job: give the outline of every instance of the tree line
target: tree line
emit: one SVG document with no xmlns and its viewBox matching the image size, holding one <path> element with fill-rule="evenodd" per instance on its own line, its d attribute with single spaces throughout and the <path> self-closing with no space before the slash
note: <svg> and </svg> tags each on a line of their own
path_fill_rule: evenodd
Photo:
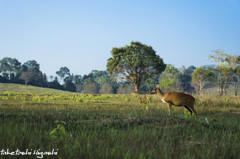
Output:
<svg viewBox="0 0 240 159">
<path fill-rule="evenodd" d="M 213 62 L 217 62 L 217 65 L 210 65 L 198 67 L 191 66 L 187 69 L 183 66 L 178 69 L 173 66 L 169 64 L 164 72 L 160 76 L 159 85 L 163 90 L 170 91 L 175 91 L 194 92 L 200 95 L 203 95 L 203 90 L 206 86 L 211 87 L 219 86 L 217 91 L 219 96 L 227 95 L 230 83 L 234 85 L 234 95 L 237 96 L 240 83 L 240 55 L 231 55 L 226 53 L 222 50 L 216 50 L 212 53 L 207 58 Z"/>
<path fill-rule="evenodd" d="M 237 91 L 240 83 L 240 55 L 236 56 L 224 53 L 224 50 L 216 50 L 208 56 L 210 60 L 217 63 L 217 65 L 213 65 L 198 67 L 193 66 L 177 68 L 170 64 L 165 64 L 160 56 L 156 54 L 152 47 L 138 42 L 131 42 L 130 45 L 118 48 L 114 47 L 111 52 L 112 57 L 109 58 L 107 62 L 107 70 L 102 71 L 94 70 L 87 75 L 83 75 L 83 76 L 71 73 L 69 69 L 65 66 L 56 71 L 56 76 L 49 76 L 47 79 L 47 75 L 40 70 L 40 64 L 34 60 L 30 60 L 22 64 L 15 58 L 6 57 L 0 60 L 0 83 L 13 83 L 29 85 L 70 91 L 73 92 L 97 94 L 126 94 L 134 92 L 137 93 L 148 93 L 158 84 L 163 91 L 179 91 L 192 93 L 195 92 L 201 95 L 203 92 L 203 88 L 210 84 L 216 84 L 218 87 L 218 92 L 219 96 L 227 94 L 230 82 L 235 84 L 234 85 L 236 97 L 238 93 Z"/>
<path fill-rule="evenodd" d="M 28 85 L 63 90 L 74 92 L 85 93 L 91 93 L 96 94 L 101 93 L 105 94 L 118 93 L 131 93 L 132 89 L 132 85 L 127 81 L 116 81 L 109 75 L 107 71 L 102 71 L 94 70 L 87 75 L 83 75 L 83 76 L 71 73 L 69 68 L 65 67 L 61 67 L 60 69 L 56 71 L 56 76 L 52 76 L 47 77 L 47 75 L 40 70 L 40 64 L 35 60 L 30 60 L 24 63 L 20 62 L 15 58 L 6 57 L 0 60 L 0 83 L 12 83 Z"/>
</svg>

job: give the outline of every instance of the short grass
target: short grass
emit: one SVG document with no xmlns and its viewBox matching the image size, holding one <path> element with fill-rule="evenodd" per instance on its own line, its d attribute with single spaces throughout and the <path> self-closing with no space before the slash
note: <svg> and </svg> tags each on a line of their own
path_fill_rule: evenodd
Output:
<svg viewBox="0 0 240 159">
<path fill-rule="evenodd" d="M 28 85 L 28 86 L 17 84 L 0 83 L 0 91 L 3 92 L 13 92 L 30 93 L 60 93 L 65 94 L 70 92 L 64 91 L 63 91 L 55 89 L 51 89 L 39 87 L 33 86 Z"/>
<path fill-rule="evenodd" d="M 147 95 L 148 102 L 144 103 L 139 102 L 140 95 L 87 95 L 72 93 L 61 92 L 48 89 L 39 90 L 34 86 L 34 91 L 24 90 L 5 89 L 1 85 L 0 102 L 0 149 L 1 153 L 0 158 L 34 158 L 41 157 L 41 153 L 27 156 L 23 155 L 13 156 L 4 154 L 2 150 L 16 151 L 18 149 L 21 151 L 30 151 L 39 150 L 39 152 L 46 152 L 54 150 L 58 152 L 56 156 L 43 154 L 43 158 L 58 158 L 62 159 L 71 158 L 156 158 L 240 158 L 240 128 L 239 124 L 240 120 L 240 98 L 226 97 L 203 96 L 203 97 L 196 96 L 196 102 L 195 107 L 199 117 L 198 119 L 190 118 L 188 113 L 181 107 L 173 107 L 172 117 L 168 117 L 167 107 L 154 95 Z"/>
</svg>

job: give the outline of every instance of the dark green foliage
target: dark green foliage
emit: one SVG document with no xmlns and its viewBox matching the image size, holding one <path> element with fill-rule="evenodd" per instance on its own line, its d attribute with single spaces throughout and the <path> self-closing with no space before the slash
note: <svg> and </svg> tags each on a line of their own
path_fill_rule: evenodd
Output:
<svg viewBox="0 0 240 159">
<path fill-rule="evenodd" d="M 84 81 L 89 81 L 89 79 L 92 81 L 96 82 L 98 85 L 99 91 L 96 92 L 99 92 L 103 87 L 104 85 L 105 89 L 104 87 L 105 90 L 107 84 L 109 89 L 110 90 L 112 91 L 106 91 L 109 92 L 116 93 L 119 86 L 119 82 L 118 84 L 111 76 L 110 77 L 107 71 L 103 71 L 93 70 L 92 72 L 87 75 L 84 75 L 82 79 L 83 79 L 83 83 L 83 87 L 85 87 L 84 85 L 86 85 Z M 85 90 L 86 92 L 86 89 Z"/>
<path fill-rule="evenodd" d="M 70 78 L 69 78 L 65 80 L 64 89 L 71 92 L 75 92 L 76 91 L 76 87 Z"/>
<path fill-rule="evenodd" d="M 6 57 L 1 60 L 0 61 L 0 72 L 7 72 L 8 74 L 15 73 L 15 74 L 20 70 L 21 64 L 18 60 L 14 58 L 14 59 L 7 57 Z"/>
<path fill-rule="evenodd" d="M 117 48 L 116 47 L 111 50 L 112 57 L 108 59 L 107 68 L 108 73 L 112 76 L 114 77 L 123 78 L 123 77 L 127 80 L 131 82 L 135 85 L 135 92 L 139 94 L 139 88 L 142 81 L 152 77 L 154 75 L 155 75 L 159 74 L 165 70 L 166 66 L 163 62 L 163 59 L 158 56 L 151 46 L 148 46 L 139 42 L 131 42 L 131 45 L 126 45 L 125 47 Z"/>
<path fill-rule="evenodd" d="M 63 79 L 67 76 L 70 76 L 70 70 L 66 67 L 61 67 L 59 71 L 56 72 L 57 75 L 62 79 Z"/>
<path fill-rule="evenodd" d="M 82 76 L 80 75 L 74 75 L 73 80 L 75 85 L 80 84 L 84 83 L 83 82 Z"/>
<path fill-rule="evenodd" d="M 37 72 L 40 70 L 40 64 L 36 63 L 38 62 L 34 60 L 30 60 L 28 61 L 23 64 L 24 68 L 23 72 L 24 71 L 28 71 Z"/>
<path fill-rule="evenodd" d="M 9 81 L 1 75 L 0 76 L 0 83 L 7 83 Z"/>
<path fill-rule="evenodd" d="M 140 92 L 149 94 L 152 90 L 159 82 L 159 79 L 160 75 L 153 75 L 152 77 L 142 81 L 142 84 L 140 86 Z"/>
<path fill-rule="evenodd" d="M 53 80 L 53 81 L 48 83 L 48 87 L 51 88 L 63 90 L 62 84 L 61 86 L 58 81 L 59 80 Z"/>
</svg>

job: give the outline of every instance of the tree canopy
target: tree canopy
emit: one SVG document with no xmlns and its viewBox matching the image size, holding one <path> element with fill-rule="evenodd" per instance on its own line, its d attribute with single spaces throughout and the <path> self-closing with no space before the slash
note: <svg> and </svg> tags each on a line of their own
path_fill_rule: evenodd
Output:
<svg viewBox="0 0 240 159">
<path fill-rule="evenodd" d="M 173 65 L 169 64 L 168 64 L 164 72 L 161 74 L 159 82 L 159 86 L 162 90 L 167 91 L 178 91 L 179 87 L 178 84 L 179 86 L 179 74 L 180 74 L 177 68 L 176 69 Z"/>
<path fill-rule="evenodd" d="M 151 46 L 148 46 L 139 42 L 131 42 L 131 44 L 124 47 L 119 47 L 121 48 L 114 47 L 111 52 L 112 56 L 112 57 L 108 59 L 107 66 L 107 70 L 111 76 L 120 78 L 124 78 L 129 81 L 133 83 L 135 86 L 135 92 L 139 94 L 139 88 L 142 81 L 153 76 L 153 75 L 160 74 L 165 70 L 166 66 L 163 61 L 164 60 L 158 56 Z"/>
<path fill-rule="evenodd" d="M 212 82 L 214 80 L 214 76 L 212 72 L 211 73 L 210 69 L 202 67 L 197 67 L 192 74 L 192 84 L 198 94 L 202 95 L 202 90 L 206 84 Z"/>
<path fill-rule="evenodd" d="M 6 57 L 1 60 L 0 61 L 0 72 L 8 72 L 9 74 L 14 73 L 15 73 L 20 70 L 21 64 L 17 59 L 13 58 Z"/>
<path fill-rule="evenodd" d="M 57 70 L 56 73 L 61 79 L 63 79 L 67 76 L 70 76 L 70 70 L 66 67 L 61 67 L 58 72 Z"/>
</svg>

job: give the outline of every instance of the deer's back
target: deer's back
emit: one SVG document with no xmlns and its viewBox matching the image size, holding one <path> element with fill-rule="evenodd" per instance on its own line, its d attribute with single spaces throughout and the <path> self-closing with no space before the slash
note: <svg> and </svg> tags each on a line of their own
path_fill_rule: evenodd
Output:
<svg viewBox="0 0 240 159">
<path fill-rule="evenodd" d="M 192 106 L 194 105 L 195 99 L 192 95 L 183 93 L 181 92 L 168 92 L 164 95 L 163 99 L 165 102 L 170 103 L 176 106 L 184 106 L 182 105 Z"/>
</svg>

